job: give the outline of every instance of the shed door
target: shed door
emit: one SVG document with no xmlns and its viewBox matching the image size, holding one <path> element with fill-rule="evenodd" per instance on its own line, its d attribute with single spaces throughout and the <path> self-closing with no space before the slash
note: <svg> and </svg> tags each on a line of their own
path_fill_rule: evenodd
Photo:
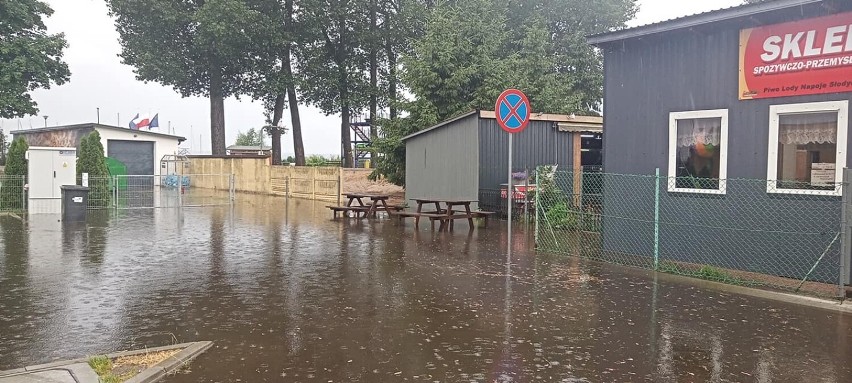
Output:
<svg viewBox="0 0 852 383">
<path fill-rule="evenodd" d="M 126 165 L 128 175 L 154 175 L 154 143 L 149 141 L 108 140 L 107 151 L 108 156 L 121 162 Z"/>
</svg>

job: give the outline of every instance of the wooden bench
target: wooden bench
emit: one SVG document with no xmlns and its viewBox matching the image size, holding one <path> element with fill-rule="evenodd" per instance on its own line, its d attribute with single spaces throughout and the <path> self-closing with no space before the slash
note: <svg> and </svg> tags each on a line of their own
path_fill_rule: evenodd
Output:
<svg viewBox="0 0 852 383">
<path fill-rule="evenodd" d="M 404 210 L 405 208 L 404 206 L 400 205 L 390 205 L 386 208 L 389 213 L 394 212 L 400 212 Z"/>
<path fill-rule="evenodd" d="M 402 220 L 405 218 L 415 218 L 415 227 L 419 228 L 419 224 L 420 218 L 427 218 L 431 220 L 432 226 L 433 231 L 434 229 L 434 221 L 442 218 L 446 218 L 446 213 L 423 212 L 405 211 L 401 210 L 392 213 L 392 215 L 396 217 L 400 220 Z"/>
<path fill-rule="evenodd" d="M 441 221 L 443 226 L 445 225 L 444 221 L 452 221 L 458 219 L 465 219 L 469 218 L 467 213 L 461 212 L 453 212 L 456 213 L 448 217 L 446 214 L 446 210 L 439 212 L 430 211 L 426 212 L 400 211 L 390 213 L 401 220 L 411 217 L 415 218 L 415 226 L 419 229 L 419 222 L 420 218 L 425 218 L 429 219 L 433 230 L 435 221 Z M 474 218 L 484 218 L 484 227 L 487 227 L 488 218 L 496 213 L 495 212 L 481 211 L 473 211 L 469 214 Z"/>
<path fill-rule="evenodd" d="M 487 227 L 488 220 L 490 216 L 491 216 L 497 213 L 496 212 L 482 211 L 474 211 L 470 213 L 475 217 L 473 218 L 483 218 L 483 227 Z"/>
<path fill-rule="evenodd" d="M 366 215 L 369 210 L 370 206 L 335 206 L 329 205 L 326 207 L 333 211 L 333 218 L 336 219 L 338 215 L 338 213 L 342 213 L 342 217 L 348 217 L 347 213 L 352 212 L 356 212 L 356 217 L 360 217 L 360 214 L 363 213 Z"/>
</svg>

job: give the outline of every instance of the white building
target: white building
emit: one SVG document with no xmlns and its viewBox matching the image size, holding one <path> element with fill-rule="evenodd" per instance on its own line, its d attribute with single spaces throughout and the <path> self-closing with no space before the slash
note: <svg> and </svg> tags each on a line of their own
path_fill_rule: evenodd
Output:
<svg viewBox="0 0 852 383">
<path fill-rule="evenodd" d="M 77 148 L 79 153 L 81 139 L 96 130 L 100 135 L 106 156 L 121 162 L 126 166 L 128 175 L 160 175 L 161 169 L 159 162 L 164 155 L 174 154 L 178 152 L 180 143 L 187 140 L 183 137 L 145 130 L 134 130 L 120 127 L 90 123 L 84 124 L 11 131 L 14 138 L 23 137 L 31 147 L 58 147 Z"/>
</svg>

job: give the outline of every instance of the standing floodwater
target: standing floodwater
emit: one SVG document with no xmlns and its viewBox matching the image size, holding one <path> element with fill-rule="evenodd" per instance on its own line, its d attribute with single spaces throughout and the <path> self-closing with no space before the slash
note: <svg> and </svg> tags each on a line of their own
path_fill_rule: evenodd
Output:
<svg viewBox="0 0 852 383">
<path fill-rule="evenodd" d="M 667 381 L 852 382 L 852 316 L 713 291 L 689 285 L 654 280 L 653 274 L 567 258 L 534 254 L 522 229 L 515 233 L 510 266 L 506 264 L 506 231 L 495 224 L 469 233 L 463 223 L 453 233 L 415 232 L 410 221 L 405 227 L 392 220 L 333 221 L 322 204 L 260 197 L 233 208 L 175 209 L 124 211 L 90 215 L 88 225 L 58 223 L 55 217 L 33 217 L 26 223 L 8 215 L 0 217 L 0 370 L 67 358 L 195 340 L 214 340 L 215 346 L 191 364 L 189 371 L 166 379 L 171 382 L 283 382 L 509 381 L 600 382 Z"/>
</svg>

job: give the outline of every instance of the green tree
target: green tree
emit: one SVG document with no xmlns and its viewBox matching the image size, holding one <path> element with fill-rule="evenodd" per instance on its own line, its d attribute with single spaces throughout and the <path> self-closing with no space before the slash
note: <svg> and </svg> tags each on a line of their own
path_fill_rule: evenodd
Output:
<svg viewBox="0 0 852 383">
<path fill-rule="evenodd" d="M 304 93 L 306 100 L 328 114 L 340 113 L 340 128 L 344 167 L 351 167 L 353 163 L 350 128 L 350 118 L 353 112 L 360 112 L 366 106 L 369 90 L 367 76 L 367 56 L 363 49 L 368 27 L 365 2 L 353 0 L 303 0 L 304 8 L 302 14 L 305 38 L 299 50 L 297 59 L 302 75 L 305 80 Z"/>
<path fill-rule="evenodd" d="M 209 96 L 211 113 L 211 146 L 213 155 L 225 155 L 225 145 L 224 98 L 243 94 L 245 85 L 248 81 L 247 75 L 257 63 L 257 57 L 250 53 L 257 28 L 264 20 L 260 11 L 252 8 L 253 2 L 238 0 L 195 0 L 175 1 L 153 0 L 107 0 L 111 16 L 115 18 L 122 46 L 121 56 L 124 63 L 133 66 L 138 79 L 145 81 L 153 81 L 171 86 L 184 97 L 195 96 Z"/>
<path fill-rule="evenodd" d="M 85 162 L 89 157 L 85 154 L 88 149 L 88 135 L 81 137 L 78 149 L 76 167 L 76 176 L 79 184 L 81 181 L 82 175 L 88 167 Z"/>
<path fill-rule="evenodd" d="M 242 146 L 260 146 L 264 144 L 264 138 L 261 130 L 250 128 L 246 133 L 238 132 L 237 139 L 236 137 L 235 145 Z"/>
<path fill-rule="evenodd" d="M 52 84 L 61 85 L 69 80 L 70 74 L 67 64 L 62 61 L 63 50 L 67 45 L 63 34 L 47 34 L 43 18 L 51 15 L 53 11 L 47 4 L 38 0 L 0 0 L 0 118 L 16 118 L 39 113 L 37 105 L 30 96 L 30 92 L 40 88 L 49 89 Z"/>
<path fill-rule="evenodd" d="M 22 136 L 12 141 L 9 148 L 5 170 L 5 176 L 0 185 L 0 209 L 7 210 L 23 210 L 25 206 L 23 194 L 24 190 L 25 178 L 28 174 L 28 166 L 26 158 L 26 153 L 28 149 L 28 145 Z"/>
<path fill-rule="evenodd" d="M 26 153 L 29 147 L 26 141 L 21 137 L 20 137 L 12 141 L 10 145 L 7 157 L 7 162 L 5 168 L 5 175 L 14 176 L 28 176 L 28 164 L 26 158 Z"/>
<path fill-rule="evenodd" d="M 491 110 L 499 93 L 509 87 L 519 88 L 528 95 L 533 110 L 537 112 L 595 114 L 600 110 L 603 91 L 602 57 L 600 53 L 586 43 L 585 36 L 622 27 L 636 12 L 635 0 L 606 0 L 598 1 L 576 0 L 482 0 L 448 1 L 435 1 L 428 13 L 423 33 L 413 41 L 410 53 L 404 57 L 402 79 L 416 100 L 400 104 L 409 115 L 383 124 L 384 136 L 374 144 L 382 154 L 372 178 L 386 176 L 392 183 L 404 183 L 404 147 L 401 137 L 473 109 Z"/>
<path fill-rule="evenodd" d="M 88 173 L 89 179 L 89 205 L 103 207 L 110 205 L 111 198 L 109 176 L 104 150 L 99 133 L 94 131 L 83 137 L 80 144 L 80 153 L 78 154 L 77 171 L 78 178 L 82 178 L 82 173 Z"/>
<path fill-rule="evenodd" d="M 293 50 L 298 48 L 303 35 L 301 27 L 296 16 L 296 9 L 302 6 L 298 0 L 253 0 L 261 12 L 264 21 L 254 26 L 253 53 L 257 60 L 252 77 L 257 80 L 249 83 L 250 93 L 253 99 L 263 102 L 265 106 L 268 125 L 263 129 L 271 136 L 273 157 L 273 165 L 281 164 L 281 136 L 284 132 L 281 123 L 285 108 L 289 107 L 290 111 L 296 162 L 299 165 L 304 165 L 305 159 L 297 92 L 300 81 L 299 73 L 295 72 L 293 66 Z"/>
<path fill-rule="evenodd" d="M 326 166 L 328 162 L 328 159 L 321 155 L 310 155 L 306 160 L 306 166 L 310 166 L 317 167 Z"/>
<path fill-rule="evenodd" d="M 0 129 L 0 166 L 5 166 L 6 162 L 8 146 L 6 136 L 2 129 Z"/>
</svg>

